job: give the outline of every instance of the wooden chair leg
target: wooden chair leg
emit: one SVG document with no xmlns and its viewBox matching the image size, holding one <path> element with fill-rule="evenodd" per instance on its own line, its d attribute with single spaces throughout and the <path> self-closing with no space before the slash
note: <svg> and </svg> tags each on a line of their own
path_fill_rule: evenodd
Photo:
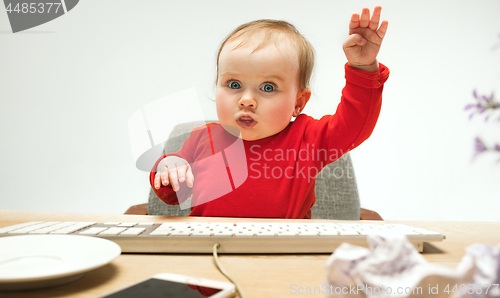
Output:
<svg viewBox="0 0 500 298">
<path fill-rule="evenodd" d="M 377 212 L 370 210 L 362 208 L 361 207 L 361 212 L 360 219 L 363 220 L 383 220 L 383 219 Z"/>
<path fill-rule="evenodd" d="M 123 214 L 138 215 L 148 215 L 148 210 L 147 212 L 148 206 L 148 205 L 146 202 L 145 204 L 141 204 L 132 206 Z"/>
</svg>

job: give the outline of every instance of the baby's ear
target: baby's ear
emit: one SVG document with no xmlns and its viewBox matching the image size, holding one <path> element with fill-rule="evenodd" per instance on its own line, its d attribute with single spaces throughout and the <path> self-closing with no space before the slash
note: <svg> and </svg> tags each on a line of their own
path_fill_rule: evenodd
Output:
<svg viewBox="0 0 500 298">
<path fill-rule="evenodd" d="M 297 96 L 295 104 L 294 111 L 292 115 L 293 117 L 297 117 L 302 111 L 305 107 L 307 103 L 311 96 L 311 90 L 308 88 L 307 88 L 300 90 L 297 94 Z"/>
</svg>

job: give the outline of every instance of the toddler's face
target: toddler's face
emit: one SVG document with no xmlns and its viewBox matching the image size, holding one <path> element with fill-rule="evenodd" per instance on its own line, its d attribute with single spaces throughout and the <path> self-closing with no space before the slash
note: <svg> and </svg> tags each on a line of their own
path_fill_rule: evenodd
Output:
<svg viewBox="0 0 500 298">
<path fill-rule="evenodd" d="M 302 110 L 310 95 L 309 89 L 300 90 L 298 82 L 299 67 L 297 55 L 282 53 L 272 44 L 253 52 L 255 45 L 248 44 L 236 49 L 232 50 L 239 42 L 233 41 L 225 45 L 220 54 L 218 65 L 218 78 L 216 96 L 217 115 L 221 124 L 234 126 L 239 129 L 244 140 L 258 140 L 279 133 L 289 124 L 292 116 L 298 116 L 297 109 Z M 304 96 L 308 98 L 304 101 L 298 99 Z"/>
</svg>

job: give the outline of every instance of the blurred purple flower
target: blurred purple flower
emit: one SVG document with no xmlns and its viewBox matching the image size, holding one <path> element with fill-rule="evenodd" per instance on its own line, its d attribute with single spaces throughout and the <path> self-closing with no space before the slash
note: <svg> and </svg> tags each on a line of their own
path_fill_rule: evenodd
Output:
<svg viewBox="0 0 500 298">
<path fill-rule="evenodd" d="M 464 110 L 469 110 L 473 109 L 472 113 L 468 116 L 470 120 L 474 115 L 478 114 L 482 114 L 486 111 L 492 111 L 496 109 L 500 109 L 500 103 L 495 100 L 494 92 L 493 91 L 489 97 L 488 97 L 484 95 L 478 95 L 477 91 L 475 88 L 473 92 L 473 96 L 476 100 L 476 104 L 469 104 L 465 106 Z M 491 114 L 489 114 L 485 117 L 485 121 L 486 121 L 490 118 Z M 500 117 L 497 119 L 500 120 Z"/>
<path fill-rule="evenodd" d="M 500 103 L 496 102 L 493 91 L 490 96 L 483 95 L 479 95 L 476 89 L 473 89 L 473 96 L 476 102 L 475 103 L 466 105 L 464 109 L 471 111 L 469 118 L 470 119 L 477 114 L 481 114 L 485 113 L 484 121 L 487 122 L 490 118 L 496 109 L 500 109 Z M 473 160 L 479 155 L 487 151 L 492 151 L 500 155 L 500 144 L 496 144 L 492 147 L 488 148 L 480 138 L 477 136 L 474 140 L 474 153 L 472 159 Z M 500 42 L 492 47 L 492 52 L 500 48 Z M 497 161 L 498 165 L 500 162 L 500 157 Z M 496 120 L 500 121 L 500 115 Z M 500 33 L 498 37 L 500 40 Z"/>
<path fill-rule="evenodd" d="M 500 144 L 495 144 L 492 148 L 488 148 L 484 143 L 479 137 L 476 137 L 474 140 L 474 149 L 475 151 L 472 158 L 472 161 L 479 155 L 485 152 L 489 151 L 493 151 L 499 153 L 500 153 Z M 497 163 L 500 163 L 500 159 L 499 160 L 498 158 Z"/>
<path fill-rule="evenodd" d="M 476 137 L 474 142 L 475 144 L 475 152 L 473 156 L 473 160 L 474 159 L 480 154 L 488 150 L 488 149 L 481 139 L 478 137 Z"/>
</svg>

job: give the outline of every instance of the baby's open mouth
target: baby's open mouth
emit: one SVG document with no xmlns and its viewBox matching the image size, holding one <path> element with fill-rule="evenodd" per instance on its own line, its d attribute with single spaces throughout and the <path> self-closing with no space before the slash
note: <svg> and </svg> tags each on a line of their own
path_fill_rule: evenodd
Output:
<svg viewBox="0 0 500 298">
<path fill-rule="evenodd" d="M 257 123 L 252 117 L 248 116 L 240 116 L 236 121 L 236 122 L 240 127 L 249 129 L 250 128 L 254 127 Z"/>
</svg>

